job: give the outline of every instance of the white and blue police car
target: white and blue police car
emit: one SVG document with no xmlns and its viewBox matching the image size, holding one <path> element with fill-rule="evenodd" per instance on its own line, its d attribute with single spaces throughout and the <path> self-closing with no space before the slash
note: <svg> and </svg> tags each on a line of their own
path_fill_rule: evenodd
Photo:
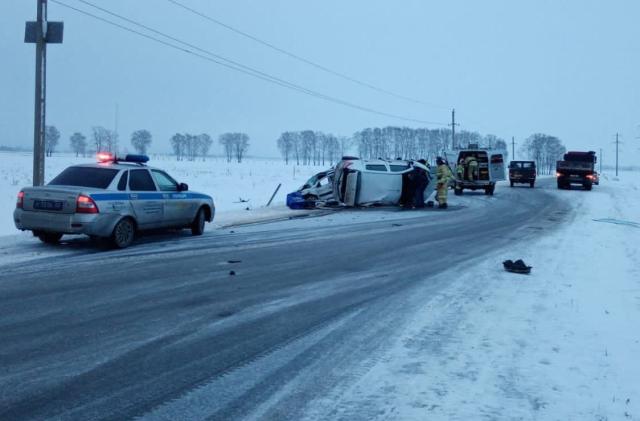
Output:
<svg viewBox="0 0 640 421">
<path fill-rule="evenodd" d="M 69 166 L 45 186 L 25 187 L 18 194 L 14 218 L 15 226 L 21 230 L 30 230 L 44 243 L 58 243 L 63 234 L 85 234 L 95 238 L 108 238 L 117 248 L 125 248 L 133 242 L 136 233 L 153 229 L 176 228 L 190 228 L 193 235 L 202 235 L 206 222 L 212 222 L 215 214 L 213 198 L 205 194 L 189 191 L 186 184 L 177 182 L 163 170 L 147 166 L 148 157 L 144 155 L 127 155 L 120 160 L 112 154 L 98 153 L 98 163 Z"/>
</svg>

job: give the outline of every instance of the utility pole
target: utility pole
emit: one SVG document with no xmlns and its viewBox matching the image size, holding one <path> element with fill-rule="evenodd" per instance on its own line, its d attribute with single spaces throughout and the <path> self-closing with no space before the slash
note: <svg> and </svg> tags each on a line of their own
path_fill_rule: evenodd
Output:
<svg viewBox="0 0 640 421">
<path fill-rule="evenodd" d="M 512 138 L 512 160 L 514 160 L 516 159 L 515 152 L 515 139 L 513 135 Z"/>
<path fill-rule="evenodd" d="M 46 43 L 45 38 L 46 34 L 47 8 L 46 0 L 38 0 L 36 28 L 36 69 L 35 92 L 35 110 L 33 160 L 33 177 L 32 181 L 34 186 L 44 185 L 45 122 L 46 104 Z"/>
<path fill-rule="evenodd" d="M 457 149 L 457 146 L 455 140 L 455 126 L 458 125 L 460 125 L 455 122 L 455 109 L 452 109 L 452 122 L 450 125 L 452 128 L 452 148 L 453 150 Z"/>
<path fill-rule="evenodd" d="M 34 22 L 27 22 L 25 29 L 25 43 L 36 43 L 36 68 L 35 91 L 34 135 L 33 158 L 33 173 L 32 182 L 34 186 L 44 185 L 45 138 L 46 110 L 46 47 L 47 43 L 62 43 L 63 31 L 63 22 L 47 22 L 47 0 L 37 0 L 37 20 Z"/>
</svg>

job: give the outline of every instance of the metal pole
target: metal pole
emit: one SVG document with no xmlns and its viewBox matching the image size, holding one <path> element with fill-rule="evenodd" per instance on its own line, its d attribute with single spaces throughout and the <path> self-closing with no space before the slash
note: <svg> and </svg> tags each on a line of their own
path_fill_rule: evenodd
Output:
<svg viewBox="0 0 640 421">
<path fill-rule="evenodd" d="M 452 109 L 452 124 L 451 122 L 452 130 L 452 150 L 454 150 L 456 149 L 455 136 L 455 124 L 456 126 L 455 119 L 455 109 Z"/>
<path fill-rule="evenodd" d="M 512 160 L 514 160 L 516 159 L 515 154 L 515 139 L 513 135 L 512 138 Z"/>
<path fill-rule="evenodd" d="M 281 186 L 281 183 L 279 183 L 277 187 L 271 197 L 266 206 L 266 207 L 270 207 L 269 206 L 277 193 L 279 190 Z"/>
<path fill-rule="evenodd" d="M 44 184 L 45 145 L 46 81 L 46 48 L 47 14 L 47 0 L 37 0 L 36 59 L 35 102 L 34 140 L 33 155 L 33 186 L 39 186 Z"/>
</svg>

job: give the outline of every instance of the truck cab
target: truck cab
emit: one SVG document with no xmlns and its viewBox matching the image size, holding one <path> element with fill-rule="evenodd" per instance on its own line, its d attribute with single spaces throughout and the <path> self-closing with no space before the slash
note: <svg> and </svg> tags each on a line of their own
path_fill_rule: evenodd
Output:
<svg viewBox="0 0 640 421">
<path fill-rule="evenodd" d="M 562 161 L 557 161 L 556 165 L 557 189 L 570 189 L 572 184 L 579 184 L 586 190 L 591 190 L 593 184 L 597 184 L 597 174 L 595 170 L 595 166 L 597 159 L 594 151 L 583 152 L 575 151 L 571 151 L 564 154 Z"/>
<path fill-rule="evenodd" d="M 505 180 L 505 168 L 504 161 L 505 151 L 488 149 L 474 148 L 469 148 L 458 151 L 456 160 L 454 194 L 461 195 L 464 189 L 475 191 L 479 189 L 484 190 L 486 195 L 494 195 L 495 187 L 497 181 Z M 475 164 L 471 163 L 475 160 Z"/>
</svg>

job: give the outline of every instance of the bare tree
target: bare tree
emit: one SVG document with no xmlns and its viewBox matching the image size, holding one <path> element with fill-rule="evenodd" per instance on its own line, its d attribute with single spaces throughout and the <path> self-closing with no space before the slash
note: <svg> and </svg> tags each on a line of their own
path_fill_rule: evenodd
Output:
<svg viewBox="0 0 640 421">
<path fill-rule="evenodd" d="M 213 143 L 213 140 L 209 134 L 203 133 L 199 135 L 198 136 L 198 141 L 197 141 L 199 149 L 199 153 L 200 153 L 204 161 L 206 156 L 207 156 L 211 147 Z"/>
<path fill-rule="evenodd" d="M 554 170 L 556 161 L 561 159 L 566 150 L 561 141 L 556 137 L 540 133 L 537 133 L 530 136 L 526 139 L 522 148 L 526 153 L 529 158 L 535 161 L 538 173 L 550 173 Z"/>
<path fill-rule="evenodd" d="M 138 130 L 134 132 L 131 136 L 131 141 L 132 145 L 136 151 L 140 154 L 146 154 L 149 146 L 152 141 L 152 137 L 150 132 L 146 130 L 142 129 L 143 130 Z"/>
<path fill-rule="evenodd" d="M 94 126 L 92 129 L 94 145 L 97 152 L 116 152 L 118 140 L 117 135 L 114 131 L 109 130 L 101 126 Z"/>
<path fill-rule="evenodd" d="M 172 148 L 176 157 L 177 161 L 183 160 L 185 154 L 186 138 L 184 134 L 177 133 L 172 136 L 170 140 Z"/>
<path fill-rule="evenodd" d="M 242 162 L 242 159 L 246 153 L 248 149 L 249 145 L 249 136 L 244 133 L 235 133 L 234 146 L 234 153 L 238 163 Z"/>
<path fill-rule="evenodd" d="M 83 134 L 79 132 L 75 132 L 70 138 L 71 149 L 75 152 L 77 158 L 81 154 L 85 157 L 87 144 L 86 138 Z"/>
<path fill-rule="evenodd" d="M 223 147 L 224 149 L 227 162 L 231 162 L 233 155 L 233 139 L 234 141 L 233 133 L 224 133 L 219 136 L 219 142 Z"/>
<path fill-rule="evenodd" d="M 46 156 L 51 156 L 54 151 L 59 141 L 60 136 L 60 132 L 58 130 L 55 126 L 45 126 L 45 152 Z"/>
<path fill-rule="evenodd" d="M 290 153 L 291 154 L 294 148 L 294 133 L 290 132 L 283 132 L 277 140 L 277 145 L 284 159 L 287 166 L 289 162 Z"/>
</svg>

